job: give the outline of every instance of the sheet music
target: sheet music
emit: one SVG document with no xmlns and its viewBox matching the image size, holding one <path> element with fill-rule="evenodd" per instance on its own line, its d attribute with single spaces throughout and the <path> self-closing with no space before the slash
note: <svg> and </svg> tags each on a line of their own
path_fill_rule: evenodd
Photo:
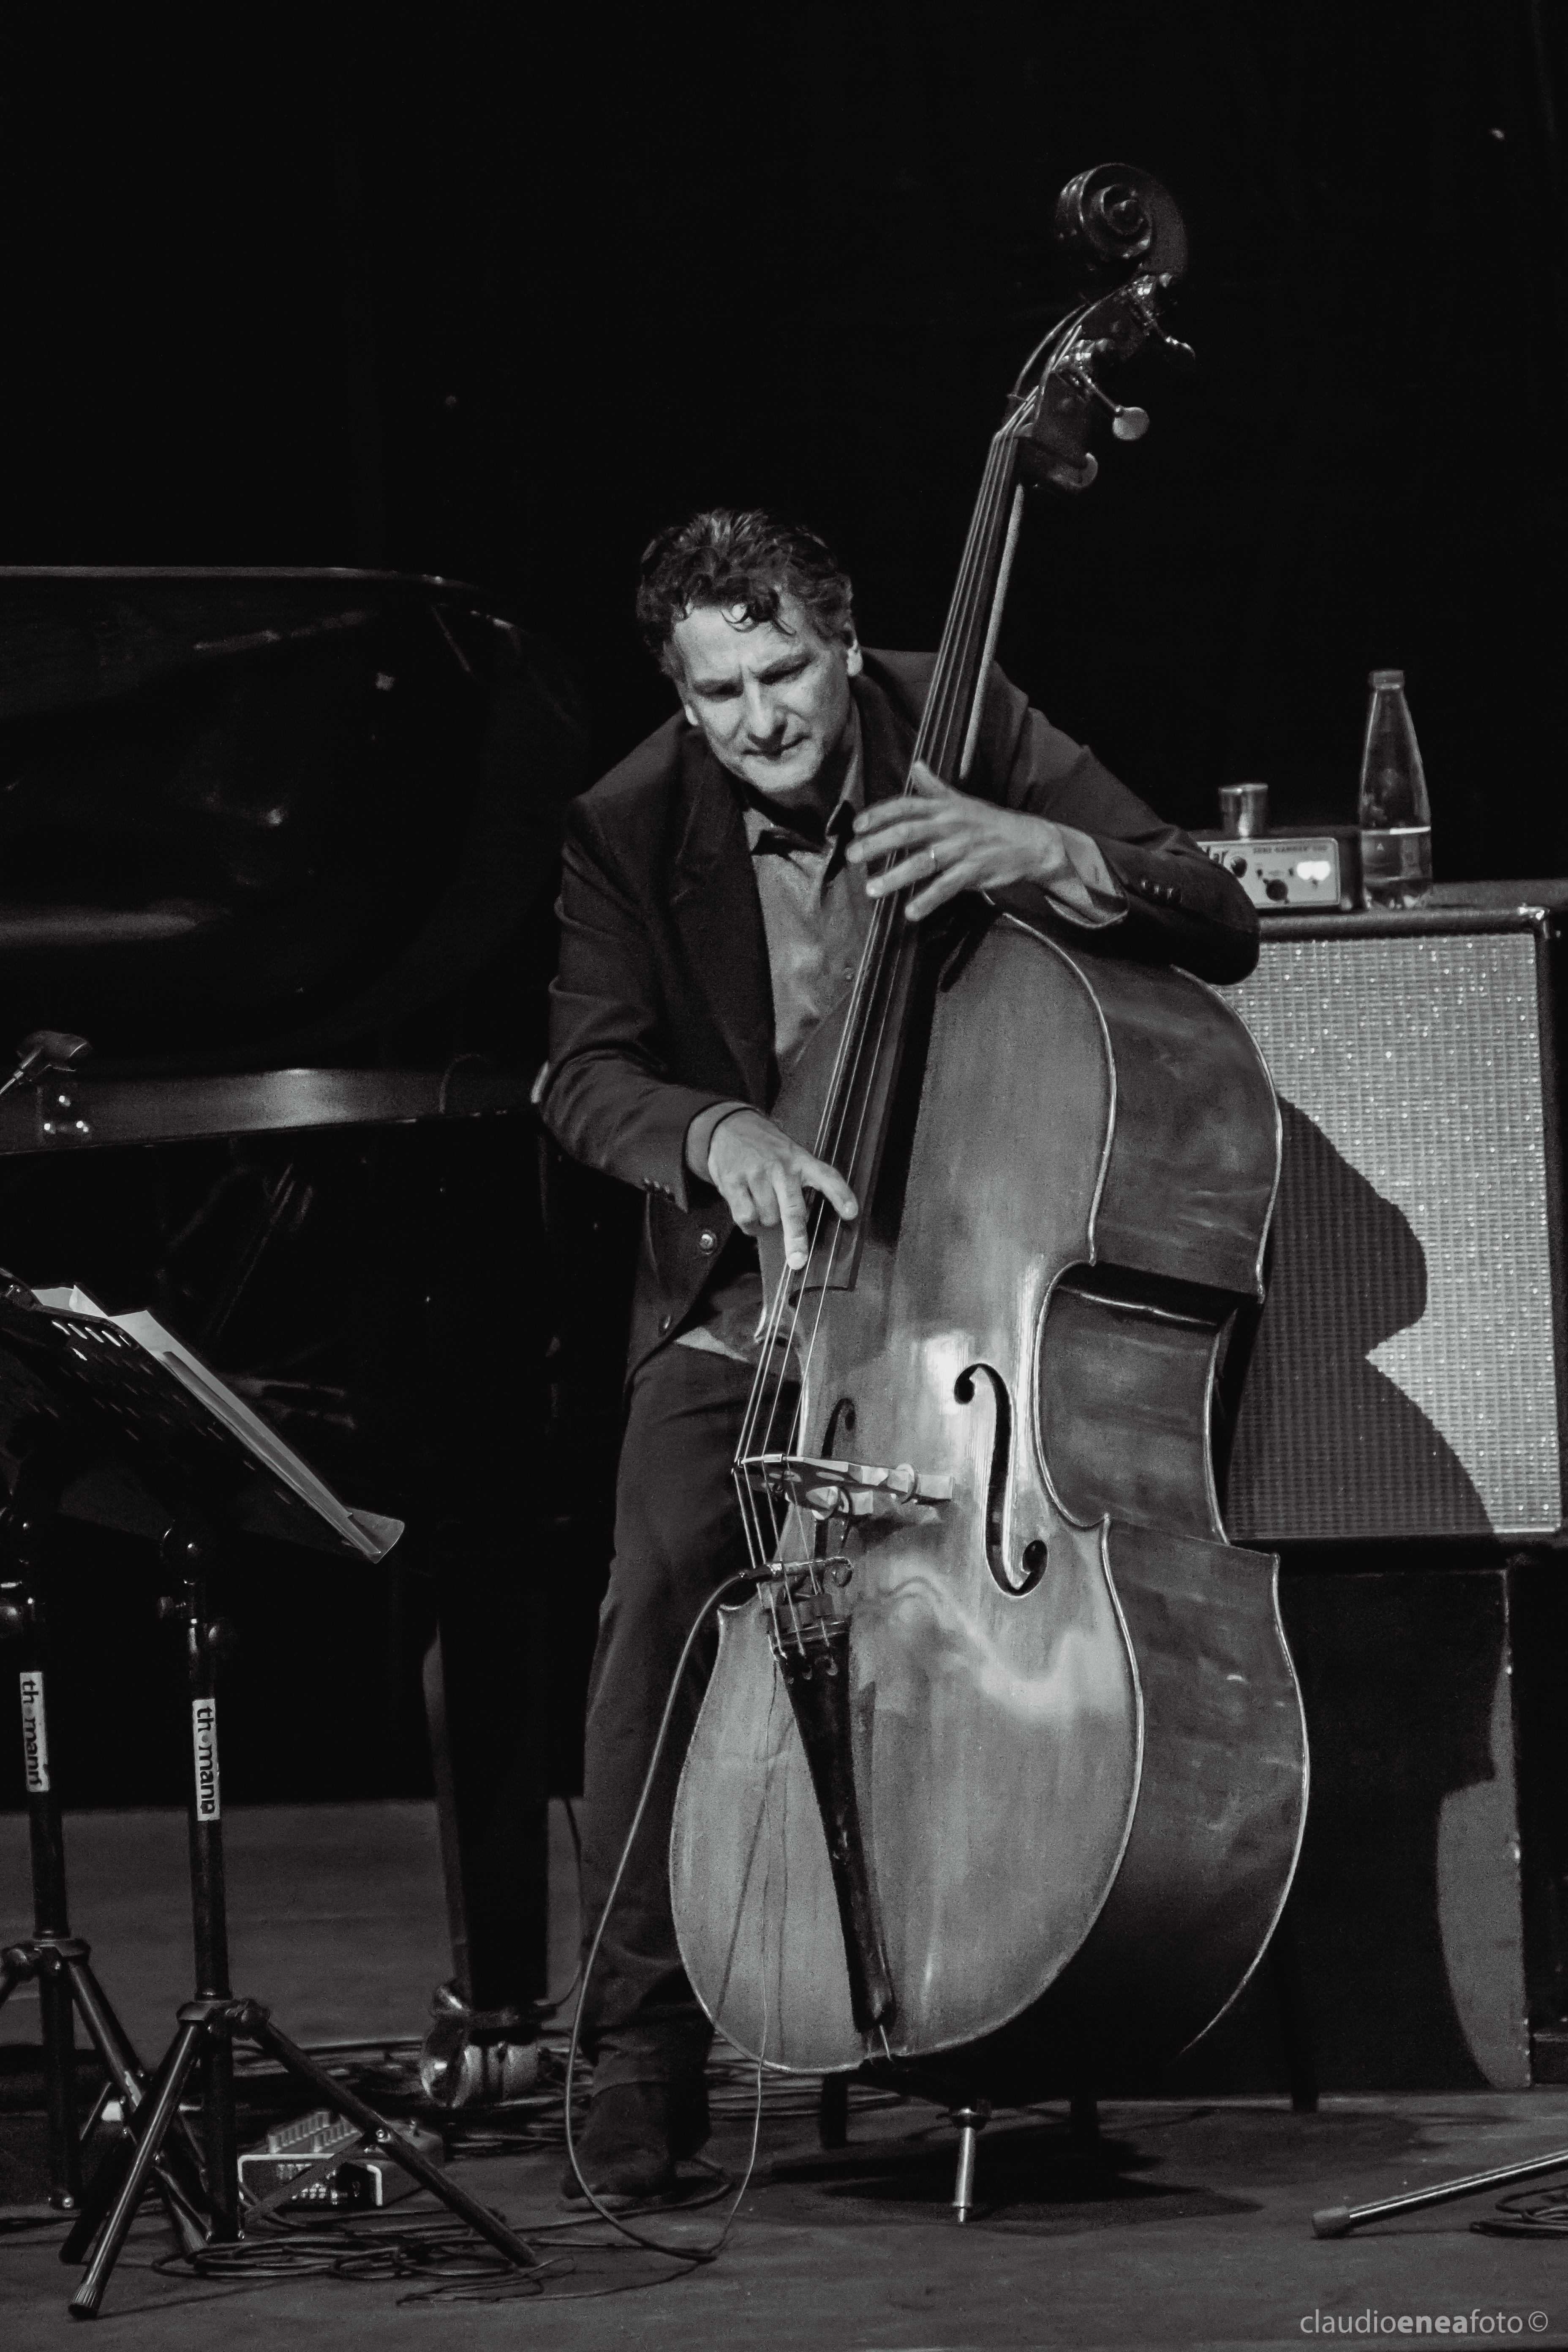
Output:
<svg viewBox="0 0 1568 2352">
<path fill-rule="evenodd" d="M 111 1316 L 88 1294 L 74 1286 L 37 1290 L 33 1294 L 41 1308 L 109 1321 L 161 1364 L 286 1486 L 332 1528 L 342 1539 L 367 1559 L 379 1560 L 403 1533 L 401 1521 L 347 1508 L 280 1435 L 147 1309 Z"/>
</svg>

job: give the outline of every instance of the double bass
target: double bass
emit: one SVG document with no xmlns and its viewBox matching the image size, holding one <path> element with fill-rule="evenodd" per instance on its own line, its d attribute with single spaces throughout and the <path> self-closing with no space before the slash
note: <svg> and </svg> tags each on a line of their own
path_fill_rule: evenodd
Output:
<svg viewBox="0 0 1568 2352">
<path fill-rule="evenodd" d="M 862 1207 L 853 1223 L 816 1201 L 803 1270 L 764 1235 L 765 1339 L 734 1467 L 750 1544 L 751 1593 L 721 1613 L 717 1662 L 680 1778 L 669 1855 L 677 1933 L 693 1989 L 729 2040 L 770 2069 L 845 2074 L 870 2062 L 959 2101 L 1112 2088 L 1192 2042 L 1232 2000 L 1265 1949 L 1289 1886 L 1305 1820 L 1307 1755 L 1300 1702 L 1277 1608 L 1277 1562 L 1226 1542 L 1210 1445 L 1217 1370 L 1234 1327 L 1257 1307 L 1279 1163 L 1280 1121 L 1268 1072 L 1241 1020 L 1212 989 L 1181 971 L 1116 958 L 1094 936 L 966 901 L 931 938 L 879 900 L 841 1026 L 826 1024 L 770 1116 L 847 1178 Z M 1027 487 L 1087 488 L 1090 421 L 1110 411 L 1117 438 L 1138 439 L 1149 420 L 1100 389 L 1099 372 L 1168 338 L 1159 304 L 1184 266 L 1185 233 L 1168 194 L 1145 174 L 1114 164 L 1081 175 L 1062 193 L 1057 221 L 1087 283 L 1025 369 L 991 447 L 913 755 L 962 790 Z"/>
</svg>

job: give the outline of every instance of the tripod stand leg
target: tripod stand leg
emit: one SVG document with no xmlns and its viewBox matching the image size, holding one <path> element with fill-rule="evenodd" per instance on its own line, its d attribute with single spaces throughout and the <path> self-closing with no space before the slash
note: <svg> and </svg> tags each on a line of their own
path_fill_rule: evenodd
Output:
<svg viewBox="0 0 1568 2352">
<path fill-rule="evenodd" d="M 133 2048 L 86 1959 L 68 1961 L 67 1973 L 78 2011 L 110 2079 L 105 2095 L 117 2095 L 128 2134 L 132 2117 L 149 2096 L 144 2074 Z M 177 2135 L 168 2140 L 155 2165 L 155 2182 L 172 2226 L 187 2253 L 206 2243 L 205 2200 L 200 2176 L 193 2158 Z M 88 2197 L 100 2217 L 107 2199 Z M 90 2238 L 90 2233 L 68 2259 L 77 2259 Z M 113 2159 L 104 2160 L 107 2172 Z"/>
<path fill-rule="evenodd" d="M 134 2156 L 136 2142 L 129 2132 L 103 2159 L 86 2186 L 80 2210 L 58 2248 L 58 2259 L 68 2268 L 87 2260 L 106 2214 L 117 2196 Z"/>
<path fill-rule="evenodd" d="M 177 2047 L 177 2041 L 165 2054 L 157 2074 L 147 2091 L 139 2098 L 130 2099 L 122 2107 L 122 2136 L 118 2145 L 108 2153 L 87 2185 L 81 2210 L 58 2249 L 58 2258 L 67 2267 L 83 2262 L 89 2253 L 105 2216 L 117 2197 L 133 2159 L 144 2116 L 162 2095 Z"/>
<path fill-rule="evenodd" d="M 102 2228 L 79 2285 L 68 2306 L 72 2318 L 96 2318 L 109 2280 L 130 2230 L 153 2167 L 178 2110 L 184 2085 L 208 2039 L 206 2029 L 199 2023 L 185 2024 L 169 2051 L 158 2089 L 142 2123 L 128 2171 Z"/>
<path fill-rule="evenodd" d="M 121 2138 L 103 2158 L 85 2187 L 80 2211 L 58 2249 L 58 2260 L 68 2267 L 88 2259 L 107 2213 L 119 2195 L 134 2158 L 148 2116 L 160 2097 L 180 2045 L 177 2039 L 167 2053 L 150 2085 L 138 2075 L 121 2095 Z M 205 2192 L 195 2154 L 187 2143 L 183 2118 L 176 2115 L 174 2126 L 154 2160 L 153 2176 L 172 2227 L 185 2251 L 195 2252 L 208 2241 Z"/>
<path fill-rule="evenodd" d="M 527 2269 L 536 2267 L 539 2258 L 532 2249 L 403 2137 L 381 2116 L 289 2040 L 271 2022 L 266 2011 L 251 2002 L 246 2008 L 237 2030 L 282 2064 L 288 2072 L 316 2093 L 320 2101 L 358 2126 L 372 2147 L 391 2156 L 445 2205 L 517 2266 Z"/>
<path fill-rule="evenodd" d="M 94 2046 L 117 2091 L 137 2104 L 146 2089 L 143 2070 L 126 2034 L 86 1959 L 71 1959 L 66 1965 L 66 1973 L 75 2004 Z"/>
<path fill-rule="evenodd" d="M 224 2242 L 232 2242 L 241 2235 L 237 2170 L 237 2145 L 235 2115 L 232 2042 L 226 2031 L 215 2028 L 208 2031 L 202 2063 L 202 2094 L 205 2175 L 212 2239 Z"/>
<path fill-rule="evenodd" d="M 68 1980 L 58 1965 L 40 1969 L 38 1985 L 41 2036 L 47 2092 L 49 2181 L 48 2200 L 58 2210 L 73 2213 L 79 2210 L 82 2185 L 75 2076 L 74 2008 Z"/>
<path fill-rule="evenodd" d="M 1568 2168 L 1568 2148 L 1561 2148 L 1538 2158 L 1451 2179 L 1352 2208 L 1337 2207 L 1322 2209 L 1312 2215 L 1313 2232 L 1319 2238 L 1345 2236 L 1363 2224 L 1426 2209 L 1438 2203 L 1469 2196 L 1484 2189 L 1513 2187 L 1519 2182 Z"/>
</svg>

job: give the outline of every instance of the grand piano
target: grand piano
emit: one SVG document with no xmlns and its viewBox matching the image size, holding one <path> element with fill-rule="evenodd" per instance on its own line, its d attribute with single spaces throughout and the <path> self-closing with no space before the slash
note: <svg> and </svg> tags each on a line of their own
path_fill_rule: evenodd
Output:
<svg viewBox="0 0 1568 2352">
<path fill-rule="evenodd" d="M 44 1025 L 89 1035 L 97 1059 L 80 1097 L 88 1124 L 27 1119 L 25 1104 L 6 1102 L 0 1152 L 362 1120 L 378 1106 L 375 1084 L 333 1085 L 327 1072 L 377 1069 L 389 1116 L 444 1116 L 436 1056 L 484 1024 L 419 1020 L 461 1001 L 549 904 L 559 807 L 582 780 L 583 740 L 566 691 L 535 644 L 474 592 L 445 582 L 357 572 L 0 570 L 0 1002 L 16 1034 Z M 532 1050 L 514 1009 L 484 1042 L 493 1067 Z"/>
<path fill-rule="evenodd" d="M 30 1284 L 79 1281 L 111 1308 L 149 1306 L 279 1425 L 349 1501 L 405 1518 L 409 1533 L 384 1570 L 337 1572 L 258 1543 L 240 1560 L 225 1778 L 235 1801 L 420 1793 L 430 1784 L 420 1666 L 435 1728 L 457 1976 L 483 2008 L 524 2004 L 542 1995 L 544 1797 L 574 1784 L 584 1674 L 605 1553 L 615 1405 L 613 1208 L 589 1188 L 546 1245 L 531 1079 L 542 1057 L 560 811 L 584 782 L 584 739 L 566 681 L 542 647 L 479 591 L 443 580 L 345 570 L 0 569 L 0 1077 L 30 1032 L 76 1033 L 92 1052 L 0 1097 L 0 1263 Z M 138 1685 L 178 1671 L 153 1620 L 157 1572 L 149 1547 L 90 1525 L 62 1530 L 53 1582 L 66 1675 L 54 1706 L 67 1803 L 178 1802 L 184 1782 L 167 1708 L 138 1706 Z M 574 1362 L 587 1362 L 588 1401 L 563 1409 Z"/>
</svg>

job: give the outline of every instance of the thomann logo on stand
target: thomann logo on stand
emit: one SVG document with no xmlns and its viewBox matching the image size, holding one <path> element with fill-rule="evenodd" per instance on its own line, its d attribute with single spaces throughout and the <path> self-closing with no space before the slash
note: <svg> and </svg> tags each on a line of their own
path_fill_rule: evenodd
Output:
<svg viewBox="0 0 1568 2352">
<path fill-rule="evenodd" d="M 36 1670 L 27 1670 L 19 1675 L 26 1788 L 29 1795 L 46 1793 L 49 1788 L 48 1763 L 43 1675 Z"/>
<path fill-rule="evenodd" d="M 216 1709 L 215 1697 L 197 1698 L 192 1701 L 196 1821 L 201 1822 L 216 1821 L 220 1816 L 219 1773 L 216 1734 Z"/>
</svg>

